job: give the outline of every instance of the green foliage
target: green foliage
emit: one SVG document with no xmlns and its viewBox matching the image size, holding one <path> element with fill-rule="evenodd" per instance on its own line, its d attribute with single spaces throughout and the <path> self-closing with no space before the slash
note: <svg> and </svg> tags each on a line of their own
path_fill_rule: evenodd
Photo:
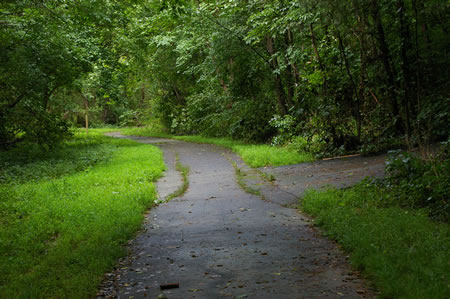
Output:
<svg viewBox="0 0 450 299">
<path fill-rule="evenodd" d="M 67 130 L 62 122 L 60 113 L 49 109 L 52 103 L 52 96 L 57 89 L 70 84 L 81 74 L 87 72 L 91 69 L 90 64 L 93 60 L 94 49 L 88 47 L 93 43 L 86 27 L 79 27 L 73 22 L 77 15 L 71 10 L 67 10 L 62 2 L 47 0 L 45 4 L 34 1 L 17 1 L 13 2 L 5 1 L 0 5 L 0 21 L 2 25 L 0 37 L 0 120 L 0 145 L 6 142 L 14 141 L 19 133 L 42 144 L 52 146 L 60 137 L 64 137 Z"/>
<path fill-rule="evenodd" d="M 111 270 L 117 259 L 124 254 L 123 244 L 140 228 L 143 212 L 152 204 L 156 197 L 153 181 L 161 175 L 164 168 L 161 151 L 155 147 L 124 140 L 115 140 L 102 137 L 91 130 L 89 139 L 79 134 L 67 143 L 63 144 L 52 152 L 43 153 L 33 148 L 21 148 L 1 155 L 2 167 L 0 190 L 0 262 L 2 269 L 0 276 L 0 297 L 31 297 L 36 298 L 77 297 L 90 297 L 95 296 L 96 289 L 105 271 Z M 11 174 L 15 180 L 10 179 Z"/>
<path fill-rule="evenodd" d="M 277 136 L 273 137 L 272 141 L 272 145 L 284 145 L 288 143 L 292 139 L 296 132 L 296 122 L 294 118 L 290 115 L 280 116 L 281 115 L 276 115 L 269 121 L 269 125 L 277 130 Z"/>
<path fill-rule="evenodd" d="M 389 203 L 396 203 L 406 207 L 415 208 L 427 208 L 431 217 L 448 222 L 450 213 L 450 207 L 448 201 L 448 197 L 450 193 L 450 161 L 448 156 L 449 148 L 447 141 L 440 155 L 426 160 L 409 153 L 403 152 L 393 152 L 387 162 L 386 171 L 387 177 L 381 184 L 385 188 L 386 192 L 382 199 Z"/>
<path fill-rule="evenodd" d="M 91 125 L 143 126 L 149 119 L 158 118 L 174 134 L 199 134 L 212 137 L 228 137 L 254 142 L 272 142 L 276 144 L 289 144 L 294 136 L 306 137 L 311 152 L 319 156 L 340 154 L 359 151 L 366 153 L 381 151 L 400 143 L 413 147 L 447 139 L 449 128 L 449 56 L 444 54 L 450 46 L 448 35 L 449 20 L 445 1 L 404 0 L 382 1 L 341 1 L 317 0 L 255 1 L 220 0 L 203 2 L 189 1 L 93 1 L 83 0 L 72 3 L 65 1 L 22 1 L 3 1 L 0 7 L 0 145 L 10 144 L 30 133 L 34 119 L 47 114 L 63 118 L 76 126 L 85 126 L 86 115 Z M 55 133 L 53 138 L 40 140 L 49 143 L 63 135 Z"/>
<path fill-rule="evenodd" d="M 402 209 L 396 206 L 386 207 L 379 207 L 380 190 L 375 186 L 366 182 L 347 190 L 309 191 L 303 200 L 302 209 L 315 217 L 315 222 L 324 229 L 329 236 L 339 242 L 345 250 L 351 253 L 351 261 L 354 266 L 364 271 L 365 275 L 370 278 L 381 292 L 381 298 L 422 298 L 426 297 L 437 298 L 446 298 L 448 293 L 448 259 L 449 229 L 448 224 L 434 223 L 420 211 Z"/>
<path fill-rule="evenodd" d="M 298 152 L 310 152 L 314 153 L 311 150 L 312 147 L 304 137 L 298 136 L 296 136 L 292 138 L 290 142 L 287 146 L 288 149 Z"/>
<path fill-rule="evenodd" d="M 31 144 L 14 148 L 8 151 L 0 152 L 0 161 L 2 161 L 0 172 L 0 184 L 23 184 L 27 182 L 35 182 L 55 179 L 87 170 L 98 164 L 104 163 L 110 159 L 112 154 L 118 147 L 110 143 L 102 144 L 92 138 L 87 139 L 79 137 L 78 138 L 69 140 L 63 145 L 57 147 L 49 151 L 42 152 L 37 145 Z"/>
</svg>

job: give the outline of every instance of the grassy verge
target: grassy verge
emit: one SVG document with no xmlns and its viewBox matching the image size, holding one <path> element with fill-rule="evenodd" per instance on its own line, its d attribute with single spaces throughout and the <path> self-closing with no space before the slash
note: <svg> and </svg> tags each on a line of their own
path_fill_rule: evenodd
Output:
<svg viewBox="0 0 450 299">
<path fill-rule="evenodd" d="M 159 129 L 154 130 L 156 129 L 153 127 L 130 127 L 126 128 L 123 128 L 119 130 L 123 135 L 136 136 L 151 137 L 155 137 L 172 138 L 172 135 L 167 133 L 163 132 Z"/>
<path fill-rule="evenodd" d="M 300 153 L 283 148 L 266 145 L 238 145 L 233 147 L 233 151 L 239 154 L 242 158 L 249 166 L 253 167 L 274 166 L 278 166 L 296 164 L 306 162 L 310 162 L 314 160 L 313 156 L 309 153 Z"/>
<path fill-rule="evenodd" d="M 295 164 L 305 162 L 313 161 L 313 156 L 308 153 L 300 153 L 284 148 L 261 144 L 250 144 L 225 138 L 213 138 L 198 136 L 176 136 L 172 138 L 189 142 L 213 144 L 227 148 L 228 148 L 239 154 L 244 161 L 251 167 L 276 166 Z"/>
<path fill-rule="evenodd" d="M 249 144 L 239 141 L 233 140 L 226 138 L 214 138 L 198 136 L 173 136 L 168 134 L 155 131 L 151 128 L 142 127 L 144 128 L 128 128 L 120 130 L 122 134 L 127 135 L 174 138 L 175 139 L 190 142 L 212 144 L 224 147 L 232 150 L 241 156 L 242 159 L 251 167 L 277 166 L 295 164 L 305 162 L 309 162 L 314 160 L 312 154 L 308 153 L 299 153 L 295 151 L 280 147 L 275 147 L 268 145 L 261 145 Z"/>
<path fill-rule="evenodd" d="M 315 217 L 316 223 L 323 228 L 330 237 L 338 241 L 346 251 L 351 252 L 351 262 L 369 277 L 381 291 L 381 297 L 390 298 L 448 298 L 449 291 L 448 278 L 449 271 L 448 256 L 450 240 L 448 224 L 431 221 L 423 210 L 402 209 L 396 206 L 380 206 L 380 189 L 364 182 L 354 188 L 342 190 L 331 189 L 323 192 L 311 191 L 303 198 L 302 209 Z"/>
<path fill-rule="evenodd" d="M 99 282 L 104 272 L 112 268 L 117 258 L 126 253 L 123 245 L 140 227 L 143 217 L 143 212 L 157 199 L 153 181 L 162 175 L 164 168 L 161 151 L 157 148 L 127 140 L 114 139 L 101 136 L 97 130 L 90 130 L 88 139 L 81 133 L 77 133 L 75 138 L 51 152 L 43 153 L 34 147 L 22 148 L 0 153 L 0 247 L 0 298 L 55 298 L 73 297 L 82 298 L 94 296 Z"/>
<path fill-rule="evenodd" d="M 250 144 L 225 138 L 211 138 L 199 136 L 176 136 L 175 139 L 192 142 L 213 144 L 228 148 L 239 154 L 244 161 L 251 167 L 277 166 L 295 164 L 305 162 L 309 162 L 314 160 L 312 155 L 308 153 L 300 153 L 284 148 L 261 144 Z"/>
</svg>

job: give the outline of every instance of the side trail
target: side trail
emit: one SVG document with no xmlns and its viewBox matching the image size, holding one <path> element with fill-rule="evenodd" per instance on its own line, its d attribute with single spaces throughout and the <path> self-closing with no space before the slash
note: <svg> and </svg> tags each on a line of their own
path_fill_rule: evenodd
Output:
<svg viewBox="0 0 450 299">
<path fill-rule="evenodd" d="M 98 294 L 100 298 L 323 298 L 365 298 L 374 297 L 375 293 L 347 263 L 347 258 L 335 243 L 321 236 L 311 224 L 309 219 L 291 207 L 307 187 L 319 187 L 326 184 L 333 184 L 339 187 L 351 184 L 361 179 L 363 175 L 382 175 L 382 158 L 356 158 L 304 164 L 294 166 L 251 170 L 235 155 L 229 151 L 212 145 L 187 143 L 170 139 L 127 137 L 145 143 L 157 145 L 162 149 L 168 170 L 157 185 L 160 200 L 165 198 L 182 186 L 181 177 L 175 168 L 175 158 L 178 154 L 180 164 L 190 167 L 189 188 L 186 193 L 152 209 L 147 216 L 142 233 L 130 243 L 130 255 L 124 259 L 113 273 L 107 273 Z M 245 183 L 258 191 L 259 195 L 247 193 L 236 183 L 235 169 L 232 164 L 241 169 Z M 261 179 L 261 172 L 266 173 L 262 177 L 276 177 L 275 182 Z M 113 133 L 109 136 L 124 138 L 121 134 Z M 176 286 L 163 291 L 160 286 Z"/>
</svg>

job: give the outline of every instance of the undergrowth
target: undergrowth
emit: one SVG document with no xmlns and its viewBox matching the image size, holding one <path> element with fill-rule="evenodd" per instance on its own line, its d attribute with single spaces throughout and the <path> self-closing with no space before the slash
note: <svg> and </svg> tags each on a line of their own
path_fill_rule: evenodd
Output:
<svg viewBox="0 0 450 299">
<path fill-rule="evenodd" d="M 164 168 L 161 151 L 155 147 L 138 143 L 128 140 L 121 140 L 104 137 L 95 131 L 89 131 L 89 138 L 79 133 L 70 141 L 50 152 L 42 152 L 36 147 L 20 148 L 0 154 L 2 166 L 0 174 L 0 264 L 2 268 L 0 272 L 0 298 L 34 298 L 93 297 L 103 273 L 111 269 L 117 258 L 125 253 L 124 244 L 139 228 L 143 218 L 143 213 L 157 197 L 153 181 L 162 175 Z"/>
</svg>

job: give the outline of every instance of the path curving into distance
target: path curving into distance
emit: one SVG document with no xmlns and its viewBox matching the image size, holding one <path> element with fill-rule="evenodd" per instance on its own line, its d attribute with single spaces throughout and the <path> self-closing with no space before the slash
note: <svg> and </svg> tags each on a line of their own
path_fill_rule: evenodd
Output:
<svg viewBox="0 0 450 299">
<path fill-rule="evenodd" d="M 129 137 L 139 142 L 157 145 L 162 149 L 168 169 L 165 176 L 157 184 L 160 197 L 164 198 L 181 186 L 181 175 L 174 169 L 177 155 L 181 164 L 189 167 L 189 187 L 186 193 L 154 208 L 147 215 L 143 230 L 130 244 L 130 255 L 122 261 L 115 272 L 106 274 L 97 297 L 140 298 L 369 298 L 375 294 L 347 263 L 345 255 L 340 251 L 335 243 L 326 239 L 310 224 L 310 220 L 295 209 L 287 207 L 297 199 L 295 193 L 307 187 L 304 181 L 292 184 L 295 166 L 302 170 L 302 165 L 280 168 L 270 168 L 259 171 L 274 173 L 275 177 L 285 175 L 290 180 L 268 182 L 256 177 L 237 156 L 225 149 L 211 145 L 188 143 L 175 140 L 155 138 Z M 245 177 L 249 185 L 260 187 L 260 195 L 247 193 L 237 183 L 235 171 L 231 161 L 250 174 Z M 375 166 L 371 168 L 363 160 L 355 163 L 369 174 L 378 173 Z M 318 164 L 307 163 L 306 167 L 313 167 L 319 174 L 329 167 Z M 341 175 L 339 169 L 334 175 L 337 186 L 349 177 Z M 177 288 L 161 290 L 160 285 L 179 284 Z M 116 132 L 109 136 L 126 138 Z M 306 175 L 297 169 L 301 178 Z M 317 176 L 312 169 L 309 175 Z M 326 176 L 333 177 L 330 171 Z"/>
</svg>

